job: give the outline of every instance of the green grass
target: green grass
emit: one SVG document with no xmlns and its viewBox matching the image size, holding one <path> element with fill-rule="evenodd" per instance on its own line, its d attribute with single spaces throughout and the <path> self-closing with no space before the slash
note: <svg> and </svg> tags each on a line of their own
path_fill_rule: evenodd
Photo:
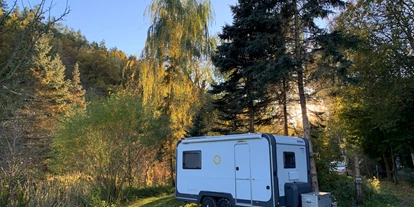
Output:
<svg viewBox="0 0 414 207">
<path fill-rule="evenodd" d="M 380 192 L 376 195 L 374 199 L 367 201 L 361 207 L 414 207 L 414 187 L 406 183 L 402 182 L 398 185 L 396 185 L 391 182 L 385 181 L 380 181 Z M 151 197 L 140 199 L 134 202 L 126 206 L 128 207 L 182 207 L 182 202 L 176 200 L 173 194 L 163 194 L 159 196 Z M 351 201 L 347 202 L 338 203 L 340 207 L 352 206 Z M 184 207 L 198 207 L 199 205 L 192 204 L 188 204 Z"/>
<path fill-rule="evenodd" d="M 174 197 L 174 195 L 161 195 L 163 196 L 155 197 L 151 197 L 139 200 L 127 206 L 128 207 L 182 207 L 183 202 L 177 201 Z M 187 207 L 196 207 L 199 205 L 192 204 L 188 204 L 184 206 Z"/>
<path fill-rule="evenodd" d="M 171 195 L 162 195 L 164 196 L 156 197 L 151 197 L 139 200 L 136 202 L 128 206 L 129 207 L 161 207 L 165 206 L 166 207 L 168 206 L 173 207 L 177 207 L 181 206 L 181 203 L 175 200 L 175 198 Z"/>
<path fill-rule="evenodd" d="M 401 182 L 397 185 L 391 182 L 387 181 L 382 181 L 381 184 L 381 198 L 376 201 L 368 201 L 364 207 L 414 207 L 414 187 L 408 183 L 406 182 Z"/>
</svg>

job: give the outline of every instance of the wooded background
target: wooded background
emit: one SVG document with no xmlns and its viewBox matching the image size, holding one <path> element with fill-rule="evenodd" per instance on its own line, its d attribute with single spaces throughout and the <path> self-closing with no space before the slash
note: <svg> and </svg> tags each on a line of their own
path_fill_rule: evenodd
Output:
<svg viewBox="0 0 414 207">
<path fill-rule="evenodd" d="M 147 9 L 151 22 L 145 47 L 140 57 L 128 56 L 121 50 L 106 47 L 104 42 L 91 42 L 79 31 L 75 31 L 60 23 L 61 18 L 70 14 L 69 8 L 58 17 L 48 17 L 50 9 L 43 1 L 34 8 L 20 8 L 0 0 L 0 206 L 35 205 L 47 205 L 59 201 L 63 205 L 117 202 L 127 197 L 129 190 L 158 185 L 174 184 L 175 148 L 177 141 L 185 137 L 192 136 L 263 132 L 281 135 L 304 137 L 311 141 L 312 182 L 315 190 L 319 189 L 317 174 L 327 174 L 331 161 L 344 161 L 352 170 L 352 159 L 358 154 L 362 175 L 371 176 L 383 171 L 388 179 L 397 179 L 398 168 L 412 168 L 414 160 L 414 15 L 414 1 L 363 0 L 346 2 L 338 0 L 321 1 L 313 0 L 262 0 L 240 1 L 231 8 L 234 18 L 232 23 L 224 27 L 218 36 L 211 35 L 209 30 L 214 14 L 209 0 L 152 0 Z M 329 19 L 328 28 L 322 28 L 314 20 Z M 59 192 L 53 197 L 49 192 Z"/>
</svg>

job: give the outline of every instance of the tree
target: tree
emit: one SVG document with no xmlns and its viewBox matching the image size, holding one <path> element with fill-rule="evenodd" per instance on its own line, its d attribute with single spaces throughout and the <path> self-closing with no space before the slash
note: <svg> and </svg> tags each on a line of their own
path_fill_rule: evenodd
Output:
<svg viewBox="0 0 414 207">
<path fill-rule="evenodd" d="M 142 100 L 139 96 L 123 92 L 119 92 L 101 100 L 95 100 L 87 106 L 86 113 L 78 113 L 63 122 L 52 142 L 51 165 L 52 170 L 56 173 L 63 174 L 70 174 L 76 172 L 80 172 L 90 178 L 93 186 L 99 190 L 100 198 L 110 202 L 114 202 L 120 199 L 121 192 L 127 187 L 140 187 L 132 184 L 142 183 L 142 176 L 147 168 L 146 162 L 154 163 L 156 158 L 154 150 L 158 148 L 162 145 L 163 138 L 168 132 L 168 119 L 162 116 L 154 118 L 153 109 L 143 105 Z"/>
<path fill-rule="evenodd" d="M 69 91 L 72 97 L 70 97 L 70 99 L 72 106 L 72 110 L 75 111 L 81 110 L 81 111 L 86 109 L 85 96 L 85 92 L 82 87 L 80 77 L 80 75 L 79 66 L 77 62 L 74 67 L 72 82 L 70 83 L 68 91 Z"/>
<path fill-rule="evenodd" d="M 359 35 L 363 41 L 359 44 L 359 49 L 349 54 L 355 63 L 349 74 L 358 81 L 348 86 L 341 100 L 350 106 L 342 109 L 341 116 L 354 136 L 349 140 L 361 145 L 364 152 L 375 158 L 381 158 L 387 170 L 387 176 L 390 180 L 392 167 L 389 159 L 395 153 L 409 153 L 413 151 L 413 135 L 411 126 L 413 102 L 411 97 L 413 93 L 413 60 L 412 53 L 413 49 L 412 40 L 412 30 L 414 23 L 405 16 L 414 14 L 411 8 L 412 3 L 403 1 L 390 2 L 384 1 L 359 1 L 355 4 L 350 5 L 349 9 L 336 20 L 336 27 L 348 33 Z M 411 162 L 410 159 L 404 162 Z"/>
<path fill-rule="evenodd" d="M 77 32 L 72 29 L 69 29 L 66 25 L 64 28 L 61 24 L 56 24 L 52 29 L 54 40 L 51 44 L 52 44 L 52 49 L 54 53 L 60 53 L 61 57 L 63 63 L 67 69 L 65 74 L 68 78 L 72 76 L 75 65 L 78 61 L 78 56 L 83 49 L 91 47 L 86 38 L 82 34 L 79 29 Z"/>
<path fill-rule="evenodd" d="M 292 34 L 291 39 L 287 38 L 287 42 L 286 44 L 291 46 L 288 53 L 295 61 L 293 65 L 294 73 L 296 77 L 302 116 L 302 120 L 304 133 L 304 137 L 309 141 L 311 170 L 312 187 L 314 191 L 319 191 L 316 169 L 313 152 L 311 138 L 309 120 L 308 116 L 307 101 L 305 90 L 306 76 L 305 66 L 309 63 L 312 49 L 319 49 L 318 40 L 319 36 L 329 34 L 324 30 L 319 28 L 315 23 L 315 19 L 320 18 L 327 18 L 329 14 L 333 13 L 332 8 L 338 7 L 342 7 L 346 4 L 340 0 L 321 1 L 313 0 L 294 0 L 291 2 L 283 2 L 281 10 L 284 14 L 285 20 L 284 29 L 290 30 L 289 34 Z"/>
<path fill-rule="evenodd" d="M 38 151 L 30 147 L 26 147 L 28 142 L 27 132 L 32 130 L 31 123 L 35 123 L 29 118 L 33 118 L 29 108 L 30 104 L 34 102 L 36 96 L 33 89 L 34 77 L 32 71 L 29 70 L 33 62 L 32 56 L 36 53 L 35 46 L 44 35 L 48 33 L 53 26 L 69 13 L 69 9 L 66 7 L 63 13 L 59 16 L 55 18 L 46 15 L 51 11 L 51 7 L 47 7 L 44 0 L 31 9 L 25 7 L 22 11 L 17 5 L 17 1 L 13 1 L 9 8 L 4 1 L 0 1 L 0 44 L 2 45 L 0 49 L 0 126 L 5 135 L 1 136 L 0 147 L 7 146 L 10 137 L 16 138 L 16 136 L 10 136 L 6 134 L 15 134 L 16 129 L 19 133 L 18 142 L 14 142 L 15 150 L 15 155 L 18 154 L 21 158 L 25 158 L 19 167 L 22 174 L 28 169 L 35 161 L 30 159 L 37 156 Z M 12 176 L 6 179 L 10 182 L 14 182 L 19 178 Z M 8 170 L 8 166 L 1 163 L 1 167 Z M 9 189 L 13 191 L 13 185 L 9 185 Z"/>
<path fill-rule="evenodd" d="M 35 46 L 35 50 L 36 54 L 33 58 L 33 63 L 30 70 L 32 73 L 33 78 L 31 83 L 33 86 L 32 98 L 27 101 L 23 108 L 18 110 L 20 115 L 21 116 L 25 117 L 25 124 L 28 128 L 26 140 L 26 148 L 32 151 L 33 160 L 33 164 L 40 164 L 45 160 L 52 135 L 57 123 L 62 120 L 63 116 L 71 110 L 70 99 L 71 95 L 69 91 L 70 82 L 65 79 L 65 67 L 62 63 L 58 54 L 53 56 L 50 54 L 51 48 L 49 42 L 50 40 L 48 36 L 44 36 L 38 40 Z"/>
<path fill-rule="evenodd" d="M 4 1 L 1 2 L 0 25 L 1 42 L 5 42 L 4 47 L 1 48 L 2 52 L 0 59 L 0 86 L 1 94 L 10 94 L 4 99 L 0 99 L 2 101 L 1 105 L 10 105 L 6 102 L 2 100 L 7 100 L 14 95 L 23 94 L 15 90 L 20 86 L 11 83 L 16 83 L 20 76 L 30 63 L 31 57 L 33 53 L 35 44 L 44 34 L 48 33 L 52 26 L 69 13 L 69 9 L 67 6 L 61 15 L 57 17 L 48 17 L 45 15 L 51 11 L 52 6 L 46 8 L 45 0 L 42 0 L 38 5 L 31 9 L 25 8 L 21 13 L 17 5 L 17 1 L 13 1 L 13 4 L 10 9 L 6 10 Z"/>
<path fill-rule="evenodd" d="M 83 82 L 84 87 L 88 90 L 92 92 L 97 95 L 104 96 L 108 95 L 111 92 L 115 92 L 122 83 L 122 71 L 126 65 L 128 61 L 128 59 L 124 52 L 120 51 L 116 49 L 112 49 L 108 51 L 103 41 L 100 45 L 94 44 L 92 43 L 91 47 L 84 48 L 78 53 L 77 59 L 79 64 L 79 68 Z"/>
<path fill-rule="evenodd" d="M 191 137 L 209 135 L 214 130 L 211 130 L 215 128 L 216 115 L 214 107 L 212 103 L 212 97 L 207 94 L 206 93 L 204 100 L 202 95 L 200 101 L 200 106 L 196 106 L 196 111 L 193 117 L 192 118 L 192 125 L 186 131 L 186 137 Z"/>
<path fill-rule="evenodd" d="M 212 17 L 212 13 L 209 0 L 176 0 L 172 1 L 162 0 L 153 0 L 146 11 L 150 13 L 151 21 L 151 25 L 148 32 L 145 48 L 142 54 L 142 70 L 140 75 L 143 88 L 143 101 L 147 104 L 158 106 L 158 113 L 171 117 L 170 134 L 162 150 L 165 160 L 168 160 L 171 172 L 171 180 L 174 185 L 174 160 L 175 142 L 185 136 L 185 129 L 191 125 L 191 119 L 194 112 L 192 106 L 196 103 L 199 90 L 203 89 L 196 86 L 203 86 L 202 82 L 207 81 L 204 77 L 209 77 L 210 69 L 208 66 L 208 57 L 214 44 L 209 35 L 208 27 Z"/>
<path fill-rule="evenodd" d="M 226 25 L 219 36 L 223 42 L 222 45 L 218 46 L 216 54 L 212 58 L 214 64 L 218 69 L 227 78 L 224 82 L 214 85 L 210 93 L 218 95 L 218 99 L 215 102 L 215 106 L 219 111 L 219 119 L 224 122 L 224 129 L 221 129 L 222 133 L 238 132 L 242 131 L 254 133 L 254 125 L 268 125 L 276 114 L 269 113 L 269 105 L 274 101 L 274 97 L 269 89 L 269 84 L 279 80 L 284 76 L 284 71 L 282 67 L 283 62 L 284 46 L 283 31 L 281 27 L 282 21 L 277 11 L 277 1 L 267 1 L 259 0 L 257 1 L 239 1 L 239 4 L 231 7 L 234 16 L 233 25 Z"/>
</svg>

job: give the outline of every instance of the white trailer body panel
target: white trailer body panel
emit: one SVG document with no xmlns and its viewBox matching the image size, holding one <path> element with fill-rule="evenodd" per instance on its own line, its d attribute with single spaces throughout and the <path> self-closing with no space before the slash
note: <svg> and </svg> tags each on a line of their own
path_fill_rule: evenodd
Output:
<svg viewBox="0 0 414 207">
<path fill-rule="evenodd" d="M 280 137 L 276 137 L 276 149 L 277 157 L 281 157 L 280 158 L 289 156 L 289 153 L 294 153 L 295 157 L 295 164 L 291 163 L 286 163 L 286 161 L 282 162 L 277 162 L 278 176 L 279 180 L 286 182 L 279 182 L 279 196 L 285 196 L 285 188 L 284 184 L 287 182 L 308 182 L 308 177 L 307 158 L 308 160 L 306 146 L 299 143 L 295 140 L 293 140 L 297 142 L 291 142 L 291 139 L 282 141 Z M 290 166 L 283 166 L 286 164 L 290 164 Z"/>
<path fill-rule="evenodd" d="M 264 134 L 241 134 L 239 135 L 215 136 L 192 138 L 187 138 L 181 141 L 177 144 L 176 169 L 176 198 L 183 201 L 200 203 L 205 195 L 216 198 L 227 198 L 234 206 L 284 206 L 285 186 L 286 183 L 301 182 L 310 183 L 308 172 L 308 153 L 307 144 L 304 139 L 298 138 L 283 137 Z"/>
</svg>

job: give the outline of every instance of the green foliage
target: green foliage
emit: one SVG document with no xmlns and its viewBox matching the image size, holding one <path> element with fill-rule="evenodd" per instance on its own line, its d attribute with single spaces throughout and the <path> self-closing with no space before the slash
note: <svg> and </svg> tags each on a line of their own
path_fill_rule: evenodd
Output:
<svg viewBox="0 0 414 207">
<path fill-rule="evenodd" d="M 170 132 L 162 147 L 159 148 L 157 157 L 164 161 L 168 161 L 168 166 L 170 173 L 170 181 L 174 183 L 174 160 L 176 141 L 184 137 L 187 129 L 191 124 L 191 120 L 196 110 L 195 105 L 199 105 L 200 98 L 211 80 L 212 68 L 209 61 L 210 55 L 215 42 L 213 38 L 210 37 L 209 28 L 212 18 L 212 11 L 210 0 L 177 0 L 173 1 L 165 0 L 153 0 L 146 10 L 149 14 L 151 23 L 147 37 L 145 47 L 142 53 L 142 65 L 140 73 L 140 78 L 144 103 L 150 104 L 156 108 L 158 113 L 168 116 L 171 121 L 169 126 Z"/>
<path fill-rule="evenodd" d="M 400 170 L 398 173 L 400 179 L 405 181 L 411 185 L 413 188 L 414 186 L 414 169 L 412 168 L 407 168 Z"/>
<path fill-rule="evenodd" d="M 337 173 L 326 174 L 328 173 L 318 173 L 318 177 L 321 191 L 331 192 L 336 199 L 339 206 L 354 206 L 354 202 L 356 201 L 356 194 L 355 179 L 349 176 L 336 174 Z M 362 188 L 364 199 L 364 206 L 377 206 L 380 204 L 395 204 L 397 201 L 396 197 L 390 192 L 381 188 L 381 184 L 376 178 L 370 179 L 363 178 Z"/>
<path fill-rule="evenodd" d="M 385 1 L 359 1 L 353 5 L 337 19 L 335 27 L 350 35 L 358 35 L 362 40 L 359 44 L 358 49 L 347 54 L 353 59 L 354 64 L 349 71 L 349 76 L 357 81 L 342 89 L 342 99 L 344 106 L 339 114 L 352 136 L 347 140 L 361 146 L 365 153 L 375 158 L 379 155 L 397 152 L 402 153 L 410 153 L 414 148 L 413 135 L 413 112 L 414 102 L 412 98 L 414 93 L 413 76 L 413 63 L 412 51 L 414 47 L 414 40 L 411 35 L 414 24 L 406 19 L 407 15 L 412 15 L 413 11 L 407 8 L 413 5 L 399 0 L 395 4 Z"/>
<path fill-rule="evenodd" d="M 77 111 L 82 111 L 86 109 L 85 96 L 85 92 L 82 87 L 80 77 L 80 75 L 79 66 L 77 62 L 74 67 L 73 76 L 71 83 L 70 83 L 68 91 L 69 91 L 71 95 L 71 99 L 72 111 L 76 112 Z"/>
<path fill-rule="evenodd" d="M 268 108 L 273 99 L 272 93 L 269 89 L 269 84 L 283 77 L 284 61 L 283 54 L 285 50 L 284 45 L 284 38 L 283 31 L 281 27 L 282 23 L 281 17 L 277 13 L 277 1 L 250 1 L 248 2 L 241 2 L 237 5 L 231 7 L 234 15 L 233 25 L 226 25 L 219 36 L 223 43 L 217 47 L 217 51 L 212 58 L 214 64 L 217 68 L 226 78 L 223 82 L 214 85 L 210 92 L 217 95 L 217 99 L 214 101 L 215 107 L 219 111 L 218 117 L 222 122 L 222 127 L 217 130 L 224 134 L 238 132 L 254 132 L 254 125 L 269 125 L 275 115 L 269 114 Z"/>
<path fill-rule="evenodd" d="M 94 185 L 100 192 L 101 199 L 106 200 L 111 202 L 119 198 L 121 192 L 127 183 L 133 182 L 135 175 L 143 170 L 139 167 L 144 159 L 149 159 L 153 150 L 159 148 L 165 137 L 168 132 L 168 123 L 166 119 L 162 117 L 154 117 L 152 109 L 143 106 L 140 98 L 135 96 L 120 93 L 104 99 L 92 102 L 87 106 L 86 114 L 78 114 L 69 118 L 57 133 L 52 145 L 53 147 L 53 158 L 51 161 L 51 169 L 58 173 L 68 173 L 76 171 L 80 172 L 90 177 Z"/>
<path fill-rule="evenodd" d="M 110 92 L 116 92 L 115 88 L 122 83 L 122 76 L 123 70 L 126 66 L 128 60 L 125 54 L 121 51 L 114 49 L 108 51 L 103 42 L 101 45 L 87 49 L 82 49 L 79 53 L 77 57 L 79 64 L 79 69 L 81 73 L 81 80 L 83 80 L 83 85 L 88 89 L 94 89 L 96 94 L 101 95 L 106 95 Z"/>
<path fill-rule="evenodd" d="M 204 94 L 205 98 L 206 99 L 201 98 L 200 104 L 201 106 L 195 114 L 192 119 L 192 124 L 186 132 L 186 137 L 202 136 L 211 133 L 212 128 L 215 128 L 216 114 L 214 107 L 212 103 L 213 101 L 210 95 L 208 94 Z"/>
<path fill-rule="evenodd" d="M 205 119 L 203 116 L 207 115 L 201 110 L 197 113 L 196 113 L 192 120 L 192 125 L 186 135 L 188 137 L 202 136 L 207 134 L 208 130 L 206 126 Z"/>
<path fill-rule="evenodd" d="M 44 7 L 45 1 L 41 1 L 39 5 L 35 5 L 31 8 L 25 8 L 21 11 L 16 5 L 17 1 L 14 1 L 9 8 L 2 3 L 2 7 L 0 10 L 0 43 L 1 41 L 0 55 L 0 119 L 7 119 L 15 109 L 21 107 L 21 102 L 31 96 L 30 89 L 27 84 L 30 80 L 30 76 L 27 72 L 29 67 L 32 63 L 31 58 L 34 53 L 34 46 L 43 35 L 48 33 L 53 25 L 61 20 L 70 11 L 66 7 L 61 15 L 54 18 L 47 18 L 47 14 L 50 12 L 50 8 Z"/>
<path fill-rule="evenodd" d="M 151 25 L 148 31 L 148 35 L 145 48 L 143 52 L 143 57 L 149 60 L 156 58 L 159 65 L 164 65 L 164 60 L 168 61 L 182 69 L 183 71 L 190 72 L 192 68 L 188 68 L 187 64 L 191 64 L 195 58 L 203 58 L 203 56 L 208 58 L 214 45 L 214 41 L 209 36 L 209 27 L 213 17 L 213 13 L 210 0 L 181 0 L 175 1 L 157 0 L 153 0 L 148 7 L 146 12 L 150 12 L 151 21 Z"/>
<path fill-rule="evenodd" d="M 335 173 L 327 174 L 329 173 L 319 173 L 318 171 L 319 186 L 321 191 L 331 192 L 337 200 L 339 205 L 342 206 L 352 206 L 349 204 L 352 204 L 352 200 L 355 199 L 356 201 L 356 189 L 353 178 L 343 175 L 339 175 Z"/>
</svg>

